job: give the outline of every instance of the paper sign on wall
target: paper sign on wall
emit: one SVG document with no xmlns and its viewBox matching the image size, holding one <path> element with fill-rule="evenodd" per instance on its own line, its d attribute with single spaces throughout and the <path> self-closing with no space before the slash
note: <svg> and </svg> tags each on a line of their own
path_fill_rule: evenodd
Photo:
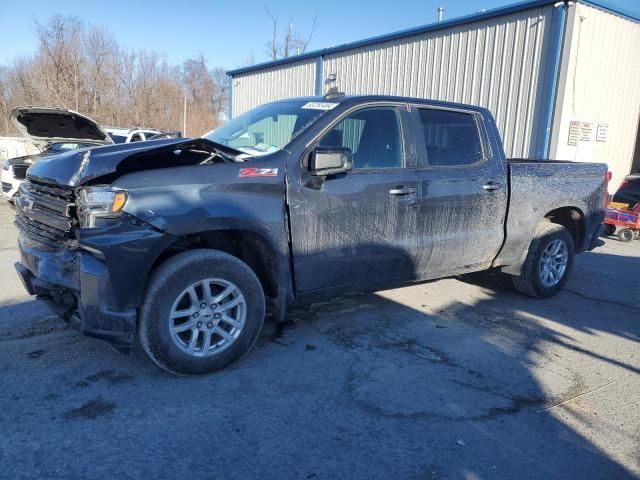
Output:
<svg viewBox="0 0 640 480">
<path fill-rule="evenodd" d="M 581 122 L 581 128 L 580 141 L 583 142 L 590 142 L 592 141 L 593 131 L 593 123 L 591 122 Z"/>
<path fill-rule="evenodd" d="M 599 142 L 607 142 L 608 138 L 608 132 L 609 124 L 601 123 L 597 125 L 596 137 L 596 141 Z"/>
<path fill-rule="evenodd" d="M 568 139 L 567 144 L 570 146 L 577 146 L 580 138 L 581 128 L 581 121 L 570 121 L 569 128 Z"/>
</svg>

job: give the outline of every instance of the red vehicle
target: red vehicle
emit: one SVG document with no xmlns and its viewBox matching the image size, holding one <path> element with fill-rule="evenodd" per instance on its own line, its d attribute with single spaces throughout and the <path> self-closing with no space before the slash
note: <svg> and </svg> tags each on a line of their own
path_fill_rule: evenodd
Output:
<svg viewBox="0 0 640 480">
<path fill-rule="evenodd" d="M 640 201 L 632 210 L 625 208 L 617 208 L 618 204 L 612 203 L 605 210 L 605 218 L 604 223 L 606 227 L 606 234 L 613 235 L 618 227 L 620 228 L 617 234 L 618 238 L 624 242 L 630 242 L 635 238 L 640 240 Z"/>
</svg>

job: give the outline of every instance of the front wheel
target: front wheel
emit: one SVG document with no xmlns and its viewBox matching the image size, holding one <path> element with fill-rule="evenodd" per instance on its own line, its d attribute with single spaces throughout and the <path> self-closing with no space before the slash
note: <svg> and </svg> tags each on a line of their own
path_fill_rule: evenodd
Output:
<svg viewBox="0 0 640 480">
<path fill-rule="evenodd" d="M 172 373 L 181 374 L 206 373 L 221 369 L 243 356 L 252 346 L 260 333 L 265 315 L 265 300 L 261 285 L 255 274 L 244 262 L 226 253 L 214 250 L 194 250 L 181 253 L 169 259 L 157 269 L 151 277 L 140 313 L 139 328 L 139 340 L 146 353 L 160 367 Z"/>
<path fill-rule="evenodd" d="M 533 297 L 542 298 L 551 297 L 557 293 L 564 287 L 573 264 L 574 254 L 574 244 L 572 236 L 566 228 L 560 225 L 551 223 L 540 223 L 536 229 L 524 264 L 520 275 L 512 277 L 514 287 L 523 294 Z"/>
</svg>

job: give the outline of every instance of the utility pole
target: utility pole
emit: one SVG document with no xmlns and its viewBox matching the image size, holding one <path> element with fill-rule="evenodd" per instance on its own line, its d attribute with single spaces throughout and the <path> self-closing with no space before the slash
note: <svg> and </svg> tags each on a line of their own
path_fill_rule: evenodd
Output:
<svg viewBox="0 0 640 480">
<path fill-rule="evenodd" d="M 184 97 L 183 112 L 183 124 L 182 137 L 186 137 L 187 114 L 187 97 L 185 93 Z"/>
</svg>

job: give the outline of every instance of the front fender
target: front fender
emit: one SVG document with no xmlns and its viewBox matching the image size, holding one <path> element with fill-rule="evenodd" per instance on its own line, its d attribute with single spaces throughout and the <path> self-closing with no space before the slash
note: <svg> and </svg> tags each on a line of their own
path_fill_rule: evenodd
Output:
<svg viewBox="0 0 640 480">
<path fill-rule="evenodd" d="M 278 176 L 259 178 L 239 178 L 238 172 L 242 164 L 230 164 L 216 166 L 206 165 L 178 168 L 174 169 L 173 183 L 166 178 L 167 170 L 134 173 L 123 177 L 114 183 L 114 187 L 127 189 L 129 195 L 124 211 L 134 217 L 175 239 L 213 232 L 230 230 L 253 232 L 266 242 L 276 257 L 272 263 L 277 266 L 278 301 L 283 302 L 292 296 L 285 200 L 284 172 L 278 168 Z M 161 174 L 162 178 L 152 178 Z"/>
</svg>

